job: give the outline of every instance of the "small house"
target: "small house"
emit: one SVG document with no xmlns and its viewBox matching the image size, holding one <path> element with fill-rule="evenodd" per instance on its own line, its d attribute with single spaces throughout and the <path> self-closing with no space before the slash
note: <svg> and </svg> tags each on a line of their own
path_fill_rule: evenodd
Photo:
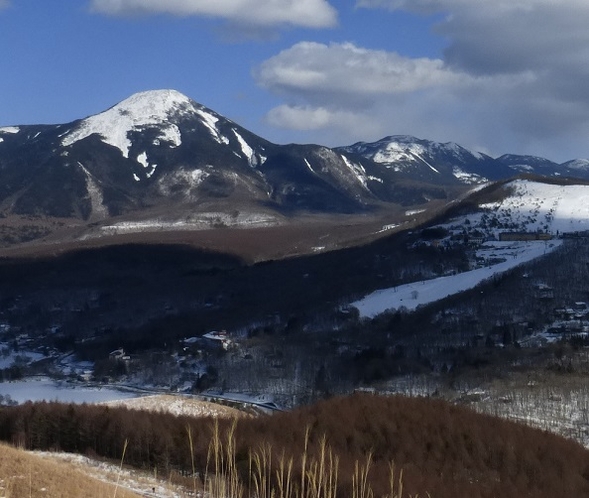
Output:
<svg viewBox="0 0 589 498">
<path fill-rule="evenodd" d="M 212 331 L 202 336 L 208 346 L 214 348 L 218 348 L 226 351 L 230 348 L 233 343 L 229 337 L 226 331 Z"/>
</svg>

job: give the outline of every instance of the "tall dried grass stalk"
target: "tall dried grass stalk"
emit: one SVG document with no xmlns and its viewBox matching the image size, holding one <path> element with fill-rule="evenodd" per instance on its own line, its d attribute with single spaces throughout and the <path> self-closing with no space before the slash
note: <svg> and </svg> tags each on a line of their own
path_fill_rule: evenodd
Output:
<svg viewBox="0 0 589 498">
<path fill-rule="evenodd" d="M 325 436 L 321 439 L 317 456 L 311 456 L 309 452 L 310 430 L 306 430 L 304 444 L 304 449 L 299 461 L 300 467 L 297 469 L 294 457 L 285 455 L 284 449 L 279 457 L 275 457 L 272 447 L 267 443 L 263 443 L 256 449 L 250 451 L 248 465 L 249 474 L 248 479 L 249 498 L 338 498 L 339 478 L 339 458 L 330 447 Z M 214 424 L 207 457 L 207 464 L 205 476 L 205 494 L 212 498 L 246 498 L 245 489 L 236 466 L 235 421 L 224 438 L 220 433 L 218 423 Z M 356 460 L 352 477 L 351 498 L 375 498 L 369 479 L 373 458 L 370 452 L 363 463 Z M 382 498 L 403 498 L 403 470 L 397 475 L 395 466 L 392 461 L 389 465 L 389 493 Z M 300 473 L 300 480 L 295 478 L 297 471 Z M 189 429 L 189 440 L 192 435 Z"/>
<path fill-rule="evenodd" d="M 293 480 L 293 468 L 294 462 L 292 457 L 287 459 L 283 450 L 282 454 L 279 460 L 278 467 L 276 473 L 276 477 L 278 488 L 278 493 L 277 498 L 294 498 L 295 484 Z"/>
<path fill-rule="evenodd" d="M 224 441 L 219 431 L 219 426 L 216 420 L 213 426 L 213 433 L 208 451 L 204 485 L 205 489 L 205 493 L 214 498 L 241 498 L 243 494 L 243 485 L 240 479 L 236 463 L 236 451 L 235 438 L 236 420 L 234 420 L 228 431 Z"/>
<path fill-rule="evenodd" d="M 194 447 L 192 431 L 191 427 L 187 424 L 187 430 L 189 442 L 191 462 L 192 477 L 193 485 L 193 491 L 195 497 L 197 493 L 196 484 L 196 474 L 194 454 Z"/>
<path fill-rule="evenodd" d="M 119 468 L 119 472 L 117 476 L 117 480 L 115 486 L 113 494 L 113 498 L 116 498 L 119 486 L 123 465 L 124 460 L 128 445 L 129 440 L 125 439 L 124 445 Z"/>
<path fill-rule="evenodd" d="M 256 498 L 274 498 L 275 491 L 272 486 L 271 480 L 272 472 L 272 453 L 270 445 L 263 444 L 257 452 L 250 452 L 250 467 L 252 470 L 252 474 L 251 478 L 253 483 L 253 490 Z"/>
<path fill-rule="evenodd" d="M 304 475 L 305 487 L 305 494 L 301 494 L 301 498 L 336 498 L 337 492 L 339 465 L 339 459 L 327 444 L 325 435 L 321 440 L 319 450 L 319 456 L 309 461 L 307 455 L 304 462 L 308 462 L 306 471 Z"/>
<path fill-rule="evenodd" d="M 352 498 L 373 498 L 373 492 L 368 480 L 368 476 L 372 461 L 372 454 L 371 452 L 367 455 L 365 464 L 362 465 L 356 460 L 354 468 L 354 472 L 352 478 Z"/>
</svg>

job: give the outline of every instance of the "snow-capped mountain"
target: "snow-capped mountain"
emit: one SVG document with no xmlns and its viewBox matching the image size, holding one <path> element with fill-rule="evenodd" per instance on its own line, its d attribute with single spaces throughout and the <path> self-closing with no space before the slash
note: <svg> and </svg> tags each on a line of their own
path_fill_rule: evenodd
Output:
<svg viewBox="0 0 589 498">
<path fill-rule="evenodd" d="M 459 183 L 470 184 L 507 177 L 513 174 L 510 170 L 497 164 L 494 159 L 484 154 L 470 151 L 454 143 L 439 143 L 402 135 L 386 137 L 376 142 L 371 143 L 361 142 L 338 149 L 349 153 L 356 154 L 374 161 L 387 169 L 393 170 L 413 179 L 440 184 L 455 184 Z"/>
<path fill-rule="evenodd" d="M 495 158 L 479 152 L 474 152 L 454 143 L 440 143 L 409 136 L 400 135 L 386 137 L 374 143 L 361 142 L 337 149 L 352 154 L 357 154 L 411 178 L 438 184 L 453 184 L 457 183 L 472 184 L 504 179 L 521 174 L 528 174 L 553 177 L 565 177 L 589 179 L 589 160 L 579 159 L 559 164 L 544 158 L 533 156 L 507 154 Z"/>
<path fill-rule="evenodd" d="M 433 199 L 447 199 L 451 188 L 511 177 L 522 172 L 589 178 L 589 161 L 577 160 L 560 166 L 541 159 L 522 156 L 503 156 L 497 159 L 468 150 L 454 143 L 438 143 L 406 136 L 391 136 L 374 143 L 363 143 L 332 149 L 318 145 L 276 145 L 248 131 L 237 124 L 174 90 L 158 90 L 138 93 L 101 113 L 66 124 L 0 127 L 0 214 L 44 215 L 96 221 L 131 212 L 153 210 L 179 219 L 188 212 L 235 212 L 245 206 L 247 211 L 291 213 L 298 210 L 321 212 L 360 212 L 390 203 L 408 206 L 424 204 Z"/>
<path fill-rule="evenodd" d="M 355 212 L 383 202 L 396 202 L 408 205 L 422 203 L 433 197 L 444 197 L 444 191 L 434 187 L 397 187 L 398 178 L 372 161 L 317 145 L 274 145 L 173 89 L 138 93 L 103 112 L 71 123 L 58 125 L 16 126 L 0 128 L 0 211 L 4 213 L 38 214 L 62 217 L 76 217 L 93 221 L 136 210 L 161 207 L 199 210 L 204 205 L 254 204 L 260 208 L 291 211 L 295 209 L 335 212 Z"/>
</svg>

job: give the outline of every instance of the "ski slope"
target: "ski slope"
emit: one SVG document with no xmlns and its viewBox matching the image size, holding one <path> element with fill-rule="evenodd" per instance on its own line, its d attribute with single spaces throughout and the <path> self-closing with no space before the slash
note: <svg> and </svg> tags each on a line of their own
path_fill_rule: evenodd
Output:
<svg viewBox="0 0 589 498">
<path fill-rule="evenodd" d="M 515 242 L 494 242 L 487 246 L 493 249 L 493 256 L 508 258 L 502 263 L 461 273 L 412 283 L 376 291 L 350 305 L 357 308 L 362 318 L 372 318 L 388 310 L 395 310 L 402 307 L 411 312 L 421 305 L 425 305 L 473 288 L 482 282 L 519 265 L 542 256 L 560 246 L 562 242 L 561 240 L 549 240 L 551 241 Z"/>
</svg>

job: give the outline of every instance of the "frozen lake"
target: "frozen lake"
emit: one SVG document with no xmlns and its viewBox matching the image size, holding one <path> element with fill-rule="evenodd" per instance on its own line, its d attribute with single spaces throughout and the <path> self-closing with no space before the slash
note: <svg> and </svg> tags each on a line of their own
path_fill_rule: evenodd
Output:
<svg viewBox="0 0 589 498">
<path fill-rule="evenodd" d="M 86 387 L 62 382 L 58 383 L 48 378 L 36 378 L 32 379 L 25 379 L 18 381 L 0 383 L 0 395 L 4 396 L 9 395 L 11 399 L 19 403 L 23 403 L 27 401 L 58 401 L 68 403 L 97 403 L 122 399 L 137 397 L 137 393 L 125 392 L 110 388 L 100 388 Z"/>
</svg>

